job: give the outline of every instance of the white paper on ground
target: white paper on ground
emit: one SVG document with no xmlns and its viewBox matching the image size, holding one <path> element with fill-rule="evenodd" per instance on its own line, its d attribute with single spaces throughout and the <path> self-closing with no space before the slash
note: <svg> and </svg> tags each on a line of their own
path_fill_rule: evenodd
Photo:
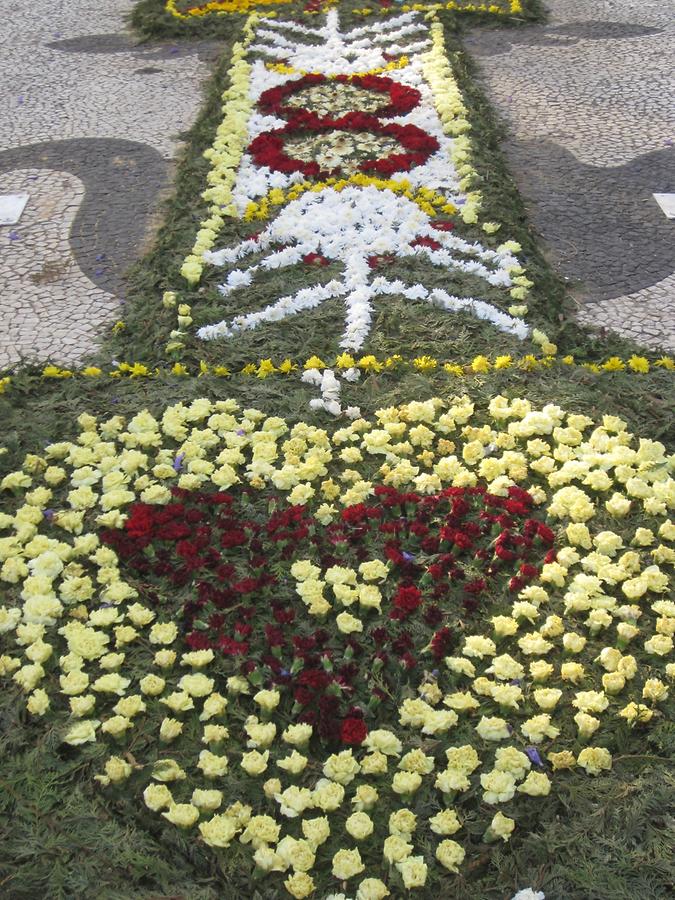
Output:
<svg viewBox="0 0 675 900">
<path fill-rule="evenodd" d="M 18 223 L 29 198 L 29 193 L 18 193 L 16 194 L 10 194 L 0 195 L 0 226 L 5 225 L 12 225 Z"/>
<path fill-rule="evenodd" d="M 653 195 L 656 201 L 664 213 L 668 218 L 675 218 L 675 193 L 654 193 Z"/>
</svg>

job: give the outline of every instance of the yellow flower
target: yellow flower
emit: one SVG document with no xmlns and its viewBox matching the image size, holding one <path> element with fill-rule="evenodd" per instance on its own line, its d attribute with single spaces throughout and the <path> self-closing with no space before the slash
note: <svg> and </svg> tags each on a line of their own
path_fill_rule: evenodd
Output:
<svg viewBox="0 0 675 900">
<path fill-rule="evenodd" d="M 384 366 L 372 355 L 362 356 L 357 363 L 358 367 L 366 371 L 381 372 Z"/>
<path fill-rule="evenodd" d="M 144 801 L 147 807 L 153 811 L 158 811 L 163 808 L 168 807 L 173 804 L 173 798 L 170 791 L 165 784 L 149 784 L 144 790 L 143 795 Z"/>
<path fill-rule="evenodd" d="M 413 359 L 413 367 L 419 371 L 424 372 L 432 370 L 437 367 L 437 360 L 428 356 L 424 356 Z"/>
<path fill-rule="evenodd" d="M 547 774 L 535 772 L 530 772 L 523 783 L 517 788 L 518 792 L 527 794 L 531 796 L 547 796 L 550 792 L 551 788 L 551 784 Z"/>
<path fill-rule="evenodd" d="M 491 367 L 489 359 L 485 356 L 479 355 L 474 358 L 470 366 L 472 370 L 477 373 L 485 373 L 489 372 Z"/>
<path fill-rule="evenodd" d="M 425 886 L 428 869 L 423 856 L 408 856 L 396 865 L 404 883 L 404 887 L 409 890 L 413 888 Z M 463 849 L 451 841 L 443 841 L 437 849 L 437 857 L 444 866 L 450 869 L 454 859 L 460 864 L 459 856 L 453 849 L 446 850 L 445 845 L 453 844 L 458 847 L 463 859 L 464 853 Z M 452 867 L 451 871 L 458 871 Z"/>
<path fill-rule="evenodd" d="M 496 370 L 505 369 L 511 367 L 513 361 L 511 355 L 500 355 L 495 358 L 494 367 Z"/>
<path fill-rule="evenodd" d="M 383 900 L 391 894 L 386 886 L 381 880 L 374 878 L 366 878 L 360 884 L 356 896 L 356 900 Z"/>
<path fill-rule="evenodd" d="M 572 768 L 577 763 L 573 753 L 569 751 L 561 751 L 559 752 L 552 752 L 548 754 L 548 760 L 552 763 L 554 771 Z"/>
<path fill-rule="evenodd" d="M 288 877 L 284 883 L 285 888 L 291 896 L 300 900 L 307 897 L 312 894 L 315 888 L 314 882 L 311 876 L 305 872 L 295 872 L 293 875 Z"/>
<path fill-rule="evenodd" d="M 45 714 L 49 708 L 50 702 L 48 695 L 43 689 L 36 689 L 29 697 L 27 703 L 27 710 L 33 715 L 41 716 Z"/>
<path fill-rule="evenodd" d="M 383 854 L 385 858 L 390 865 L 397 863 L 408 857 L 412 852 L 413 846 L 405 840 L 408 834 L 402 835 L 394 834 L 385 839 L 383 847 Z"/>
<path fill-rule="evenodd" d="M 356 367 L 357 364 L 355 358 L 351 354 L 344 352 L 336 357 L 335 364 L 337 368 L 342 369 L 347 369 Z"/>
<path fill-rule="evenodd" d="M 515 821 L 499 812 L 493 817 L 486 835 L 486 839 L 493 838 L 501 838 L 505 843 L 509 840 L 512 833 L 515 828 Z"/>
<path fill-rule="evenodd" d="M 191 804 L 172 804 L 167 812 L 161 814 L 170 822 L 182 828 L 188 828 L 195 824 L 199 817 L 199 809 Z"/>
<path fill-rule="evenodd" d="M 345 830 L 356 840 L 362 840 L 369 836 L 373 833 L 374 827 L 372 820 L 365 812 L 359 811 L 349 816 L 345 823 Z"/>
<path fill-rule="evenodd" d="M 269 758 L 269 752 L 267 749 L 264 753 L 255 750 L 242 754 L 241 767 L 251 776 L 257 776 L 266 771 Z"/>
<path fill-rule="evenodd" d="M 260 360 L 259 366 L 258 368 L 257 377 L 263 379 L 276 372 L 277 371 L 271 359 L 268 358 Z"/>
<path fill-rule="evenodd" d="M 238 829 L 237 821 L 228 815 L 221 814 L 212 817 L 210 820 L 200 823 L 199 828 L 202 838 L 207 845 L 220 848 L 227 848 L 237 833 Z M 207 792 L 210 793 L 221 793 L 219 792 Z"/>
<path fill-rule="evenodd" d="M 510 737 L 510 733 L 507 722 L 503 719 L 496 717 L 487 717 L 483 716 L 479 722 L 475 729 L 479 736 L 485 740 L 494 741 L 505 740 Z"/>
<path fill-rule="evenodd" d="M 184 780 L 186 777 L 186 773 L 174 759 L 159 759 L 153 765 L 152 772 L 152 776 L 156 781 L 165 782 Z"/>
<path fill-rule="evenodd" d="M 611 770 L 612 766 L 612 756 L 606 748 L 589 747 L 582 750 L 579 754 L 577 761 L 578 765 L 585 769 L 589 775 L 597 775 L 604 770 Z"/>
<path fill-rule="evenodd" d="M 219 790 L 194 789 L 191 799 L 192 804 L 196 806 L 201 810 L 212 811 L 216 809 L 221 805 L 223 798 L 223 793 Z"/>
<path fill-rule="evenodd" d="M 364 871 L 365 867 L 362 862 L 358 849 L 352 850 L 341 849 L 335 853 L 332 859 L 332 873 L 334 877 L 340 881 L 347 880 Z"/>
<path fill-rule="evenodd" d="M 72 376 L 73 372 L 69 370 L 60 368 L 52 365 L 46 365 L 42 372 L 43 377 L 50 378 L 67 378 Z"/>
<path fill-rule="evenodd" d="M 274 690 L 260 690 L 254 695 L 253 699 L 265 712 L 270 712 L 276 708 L 280 701 L 280 695 L 278 691 Z"/>
<path fill-rule="evenodd" d="M 87 742 L 92 742 L 96 740 L 96 730 L 101 723 L 97 720 L 84 720 L 77 723 L 71 727 L 64 737 L 63 741 L 73 746 L 78 746 Z"/>
<path fill-rule="evenodd" d="M 326 841 L 330 835 L 330 828 L 328 819 L 324 816 L 311 819 L 303 819 L 301 824 L 302 830 L 304 836 L 311 846 L 315 849 Z"/>
<path fill-rule="evenodd" d="M 650 369 L 650 364 L 646 358 L 633 355 L 628 361 L 628 367 L 633 371 L 637 373 L 648 373 Z"/>
<path fill-rule="evenodd" d="M 306 360 L 303 367 L 305 370 L 312 369 L 317 369 L 321 370 L 326 368 L 326 364 L 317 356 L 313 356 Z"/>
</svg>

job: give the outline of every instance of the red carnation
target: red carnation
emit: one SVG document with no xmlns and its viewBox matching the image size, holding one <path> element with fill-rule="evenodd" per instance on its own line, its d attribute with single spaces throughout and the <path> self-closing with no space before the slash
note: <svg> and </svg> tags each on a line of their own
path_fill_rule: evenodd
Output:
<svg viewBox="0 0 675 900">
<path fill-rule="evenodd" d="M 365 739 L 368 733 L 367 724 L 361 719 L 351 717 L 343 720 L 341 727 L 340 734 L 341 743 L 349 745 L 360 745 Z"/>
</svg>

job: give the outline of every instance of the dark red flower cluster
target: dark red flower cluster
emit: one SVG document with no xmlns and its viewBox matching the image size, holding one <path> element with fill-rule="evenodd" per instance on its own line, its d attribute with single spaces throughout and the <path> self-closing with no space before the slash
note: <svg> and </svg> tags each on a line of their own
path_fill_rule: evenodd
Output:
<svg viewBox="0 0 675 900">
<path fill-rule="evenodd" d="M 293 118 L 301 107 L 294 105 L 284 105 L 288 98 L 300 96 L 305 89 L 320 85 L 335 85 L 336 100 L 340 97 L 340 86 L 346 84 L 367 91 L 382 93 L 384 103 L 369 114 L 377 118 L 388 118 L 405 115 L 417 107 L 421 98 L 420 92 L 414 88 L 386 77 L 371 75 L 340 75 L 330 78 L 320 74 L 309 74 L 299 79 L 291 80 L 262 93 L 258 101 L 258 107 L 262 112 L 286 119 Z"/>
<path fill-rule="evenodd" d="M 306 177 L 322 178 L 339 177 L 342 173 L 339 167 L 328 170 L 324 169 L 315 161 L 306 162 L 295 158 L 286 149 L 286 144 L 289 139 L 308 133 L 321 134 L 336 130 L 352 132 L 366 132 L 395 139 L 401 146 L 401 151 L 380 159 L 366 159 L 357 166 L 361 171 L 388 178 L 396 172 L 407 171 L 426 162 L 430 155 L 439 149 L 438 140 L 415 125 L 382 124 L 375 116 L 358 112 L 350 112 L 335 118 L 321 117 L 311 111 L 295 110 L 287 125 L 282 128 L 261 133 L 251 142 L 248 149 L 256 165 L 263 166 L 285 173 L 300 172 Z"/>
<path fill-rule="evenodd" d="M 262 112 L 286 119 L 288 124 L 282 128 L 262 133 L 251 142 L 249 149 L 255 163 L 284 173 L 301 172 L 306 178 L 320 178 L 339 177 L 342 173 L 339 166 L 328 170 L 324 169 L 315 161 L 303 161 L 293 157 L 292 152 L 287 146 L 289 139 L 311 133 L 319 135 L 334 131 L 362 132 L 394 138 L 402 149 L 384 158 L 363 160 L 358 167 L 361 171 L 382 177 L 388 177 L 399 171 L 407 171 L 425 162 L 440 147 L 436 139 L 415 125 L 399 125 L 380 121 L 391 117 L 405 115 L 419 104 L 421 95 L 416 89 L 389 78 L 372 75 L 356 76 L 341 75 L 331 78 L 318 74 L 308 74 L 299 79 L 292 79 L 262 93 L 258 101 L 258 107 Z M 373 111 L 365 113 L 357 109 L 335 115 L 320 115 L 313 110 L 287 103 L 290 97 L 301 98 L 303 91 L 314 86 L 335 84 L 337 92 L 340 86 L 347 83 L 361 90 L 382 93 L 383 104 Z"/>
<path fill-rule="evenodd" d="M 490 495 L 484 487 L 450 488 L 429 497 L 378 485 L 373 501 L 344 509 L 339 520 L 324 528 L 304 506 L 288 506 L 284 498 L 243 489 L 236 497 L 226 492 L 202 493 L 174 489 L 173 501 L 165 506 L 132 505 L 124 529 L 103 531 L 102 541 L 116 550 L 128 577 L 144 600 L 175 616 L 189 648 L 217 651 L 217 675 L 256 674 L 256 683 L 278 688 L 286 698 L 286 711 L 294 720 L 312 723 L 324 742 L 359 745 L 367 733 L 369 716 L 376 719 L 378 705 L 391 703 L 405 684 L 415 691 L 430 663 L 437 664 L 454 650 L 464 631 L 467 615 L 489 599 L 500 600 L 538 576 L 540 563 L 555 559 L 552 530 L 533 516 L 533 501 L 527 492 L 512 487 L 507 498 Z M 308 615 L 289 570 L 295 560 L 311 559 L 323 571 L 335 565 L 356 570 L 362 561 L 389 560 L 390 574 L 381 588 L 382 612 L 360 608 L 364 632 L 345 636 L 335 626 L 332 612 L 321 622 Z M 339 604 L 326 584 L 324 594 L 337 613 Z"/>
</svg>

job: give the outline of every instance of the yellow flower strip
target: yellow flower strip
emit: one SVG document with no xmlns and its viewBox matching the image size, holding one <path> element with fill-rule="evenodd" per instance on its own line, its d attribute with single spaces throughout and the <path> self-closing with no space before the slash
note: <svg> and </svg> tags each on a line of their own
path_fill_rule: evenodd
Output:
<svg viewBox="0 0 675 900">
<path fill-rule="evenodd" d="M 246 13 L 261 6 L 288 4 L 292 0 L 217 0 L 198 6 L 191 7 L 183 12 L 177 7 L 178 0 L 167 0 L 165 10 L 176 18 L 185 20 L 207 16 L 212 13 Z"/>
<path fill-rule="evenodd" d="M 210 204 L 210 215 L 202 222 L 191 252 L 186 258 L 180 272 L 190 284 L 196 284 L 200 279 L 203 267 L 202 256 L 205 251 L 211 249 L 223 224 L 223 216 L 232 216 L 236 214 L 232 201 L 232 191 L 238 166 L 247 142 L 247 124 L 251 109 L 249 86 L 251 68 L 247 58 L 247 50 L 254 36 L 257 15 L 252 13 L 245 24 L 243 40 L 235 44 L 232 51 L 232 66 L 230 72 L 230 85 L 223 95 L 223 119 L 217 130 L 213 145 L 203 155 L 211 161 L 212 167 L 207 178 L 209 186 L 202 196 Z"/>
<path fill-rule="evenodd" d="M 508 9 L 494 4 L 465 4 L 452 0 L 448 2 L 444 3 L 421 4 L 423 3 L 404 4 L 401 6 L 376 9 L 366 7 L 352 9 L 352 14 L 366 16 L 373 14 L 388 15 L 399 10 L 405 12 L 410 11 L 431 12 L 446 10 L 462 13 L 479 13 L 503 16 L 516 15 L 522 12 L 522 5 L 520 0 L 510 0 Z"/>
<path fill-rule="evenodd" d="M 468 362 L 449 361 L 426 355 L 408 359 L 398 355 L 378 359 L 373 355 L 365 355 L 358 358 L 343 352 L 330 363 L 315 355 L 296 362 L 288 358 L 278 363 L 269 358 L 248 363 L 238 370 L 232 370 L 226 365 L 211 364 L 201 361 L 198 368 L 190 368 L 179 361 L 170 367 L 154 367 L 141 363 L 119 363 L 117 368 L 106 372 L 99 367 L 91 366 L 78 370 L 46 365 L 41 372 L 41 378 L 53 380 L 75 377 L 94 378 L 141 378 L 165 376 L 179 377 L 213 375 L 218 377 L 247 376 L 263 379 L 272 375 L 287 375 L 300 370 L 334 368 L 338 370 L 353 368 L 375 373 L 411 370 L 422 373 L 443 372 L 460 378 L 486 374 L 492 371 L 517 370 L 530 372 L 557 367 L 563 369 L 579 368 L 597 375 L 618 372 L 641 375 L 660 369 L 675 372 L 675 360 L 668 356 L 650 360 L 645 357 L 634 355 L 626 359 L 613 356 L 601 363 L 578 361 L 572 356 L 559 357 L 526 355 L 519 357 L 508 355 L 487 356 L 479 355 Z M 0 377 L 0 395 L 11 385 L 12 376 Z"/>
<path fill-rule="evenodd" d="M 422 57 L 422 64 L 425 77 L 432 91 L 436 108 L 445 134 L 451 137 L 451 160 L 460 179 L 460 188 L 466 192 L 467 201 L 460 210 L 460 215 L 466 224 L 478 223 L 482 200 L 481 192 L 470 189 L 480 178 L 471 160 L 472 143 L 468 135 L 471 129 L 461 91 L 455 77 L 447 55 L 442 24 L 434 19 L 430 28 L 432 44 L 431 50 Z M 514 286 L 510 292 L 515 304 L 521 304 L 527 300 L 532 283 L 527 277 L 527 273 L 523 270 L 514 276 Z M 484 221 L 481 226 L 486 233 L 493 233 L 501 227 L 499 223 Z M 545 349 L 550 343 L 547 336 L 542 333 L 539 338 L 536 333 L 533 338 Z M 517 306 L 509 312 L 516 315 L 523 315 L 528 311 L 526 306 Z"/>
<path fill-rule="evenodd" d="M 481 201 L 481 194 L 470 189 L 477 176 L 476 171 L 469 161 L 471 149 L 470 139 L 466 135 L 471 129 L 462 95 L 448 60 L 443 33 L 443 27 L 439 21 L 433 21 L 430 28 L 432 44 L 432 49 L 422 57 L 422 62 L 424 75 L 432 91 L 434 102 L 445 134 L 453 138 L 451 154 L 452 160 L 460 179 L 460 188 L 467 192 L 467 201 L 461 211 L 462 219 L 467 223 L 477 223 Z"/>
<path fill-rule="evenodd" d="M 457 207 L 441 194 L 427 188 L 414 188 L 407 179 L 380 179 L 360 172 L 345 179 L 330 178 L 320 182 L 304 182 L 293 186 L 285 191 L 279 188 L 273 189 L 258 202 L 250 202 L 243 217 L 246 221 L 269 218 L 273 211 L 272 207 L 282 205 L 296 199 L 306 192 L 320 192 L 329 187 L 338 192 L 350 185 L 363 187 L 374 186 L 381 190 L 387 190 L 404 196 L 416 204 L 429 216 L 437 216 L 441 213 L 452 214 L 457 213 Z"/>
</svg>

